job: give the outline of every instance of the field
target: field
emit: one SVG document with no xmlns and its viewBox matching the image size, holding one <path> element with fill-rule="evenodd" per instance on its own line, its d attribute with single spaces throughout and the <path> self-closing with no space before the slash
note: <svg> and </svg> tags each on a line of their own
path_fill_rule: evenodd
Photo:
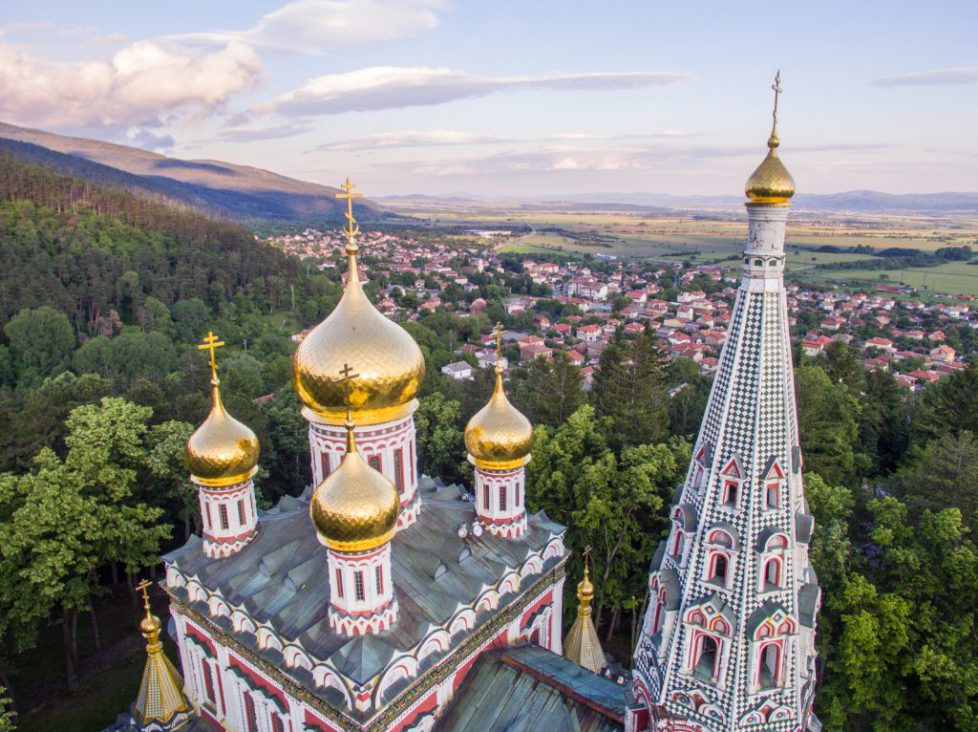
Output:
<svg viewBox="0 0 978 732">
<path fill-rule="evenodd" d="M 519 211 L 515 212 L 426 212 L 420 215 L 435 221 L 484 228 L 509 229 L 518 225 L 531 227 L 530 234 L 499 239 L 498 251 L 547 255 L 604 255 L 624 258 L 736 265 L 743 249 L 746 230 L 746 214 L 729 213 L 673 214 L 658 215 L 620 212 Z M 822 252 L 815 250 L 827 246 L 843 248 L 862 246 L 878 251 L 897 248 L 929 253 L 943 247 L 971 245 L 978 253 L 978 216 L 838 215 L 798 212 L 790 219 L 787 234 L 788 270 L 803 280 L 823 283 L 872 281 L 906 285 L 937 292 L 978 295 L 978 267 L 957 261 L 936 267 L 884 270 L 823 270 L 818 265 L 869 259 L 872 253 Z"/>
</svg>

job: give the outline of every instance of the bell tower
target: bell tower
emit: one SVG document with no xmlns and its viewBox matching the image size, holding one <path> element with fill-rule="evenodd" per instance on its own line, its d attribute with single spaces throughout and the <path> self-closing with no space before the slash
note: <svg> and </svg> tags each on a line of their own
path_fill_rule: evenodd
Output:
<svg viewBox="0 0 978 732">
<path fill-rule="evenodd" d="M 766 157 L 747 182 L 748 241 L 744 254 L 743 276 L 716 375 L 684 485 L 671 511 L 672 531 L 656 552 L 649 577 L 649 604 L 634 655 L 633 692 L 643 707 L 631 716 L 631 730 L 720 732 L 747 729 L 762 732 L 816 730 L 820 727 L 812 712 L 815 687 L 815 629 L 821 593 L 807 553 L 814 524 L 804 497 L 786 297 L 783 279 L 785 225 L 795 183 L 778 156 L 777 101 L 781 91 L 779 74 L 775 80 L 774 120 Z"/>
</svg>

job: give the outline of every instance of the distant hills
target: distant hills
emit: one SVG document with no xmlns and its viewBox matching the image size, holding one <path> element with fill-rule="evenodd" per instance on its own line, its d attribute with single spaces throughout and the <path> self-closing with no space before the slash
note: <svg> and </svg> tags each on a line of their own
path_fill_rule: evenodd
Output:
<svg viewBox="0 0 978 732">
<path fill-rule="evenodd" d="M 542 195 L 512 199 L 502 201 L 480 196 L 458 194 L 450 196 L 410 195 L 384 197 L 376 200 L 386 206 L 403 211 L 443 208 L 474 211 L 491 209 L 534 210 L 630 210 L 648 212 L 660 212 L 682 210 L 741 210 L 745 200 L 743 196 L 681 196 L 640 192 L 618 193 L 613 192 L 564 195 Z M 792 200 L 797 209 L 827 212 L 868 214 L 877 213 L 934 214 L 949 213 L 978 214 L 978 193 L 890 194 L 866 190 L 827 194 L 799 194 Z"/>
<path fill-rule="evenodd" d="M 284 224 L 338 222 L 343 208 L 335 198 L 336 188 L 290 178 L 259 168 L 212 160 L 182 160 L 123 145 L 61 135 L 0 123 L 0 153 L 94 183 L 120 189 L 213 216 L 240 222 L 280 222 Z M 396 219 L 395 211 L 451 210 L 456 211 L 613 210 L 655 213 L 679 210 L 742 210 L 743 196 L 680 196 L 642 192 L 615 192 L 566 195 L 542 195 L 504 199 L 462 193 L 442 196 L 406 195 L 357 201 L 357 216 L 363 220 Z M 978 214 L 978 193 L 894 194 L 860 190 L 829 194 L 799 194 L 794 200 L 796 209 L 840 213 L 869 214 Z"/>
<path fill-rule="evenodd" d="M 217 217 L 239 221 L 259 220 L 289 222 L 339 221 L 343 206 L 334 198 L 339 189 L 285 177 L 263 169 L 211 160 L 181 160 L 126 146 L 81 138 L 71 137 L 0 123 L 0 153 L 97 184 L 117 188 Z M 381 213 L 375 205 L 364 201 L 357 203 L 358 217 L 368 220 L 377 218 Z"/>
</svg>

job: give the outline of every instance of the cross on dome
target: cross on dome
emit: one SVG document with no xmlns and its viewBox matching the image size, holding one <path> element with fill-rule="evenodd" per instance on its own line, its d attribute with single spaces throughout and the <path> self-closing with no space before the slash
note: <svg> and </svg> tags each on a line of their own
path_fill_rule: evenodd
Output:
<svg viewBox="0 0 978 732">
<path fill-rule="evenodd" d="M 218 365 L 216 361 L 216 356 L 215 352 L 217 348 L 225 345 L 224 341 L 219 340 L 217 336 L 210 330 L 207 336 L 203 339 L 201 344 L 197 346 L 198 350 L 205 350 L 209 351 L 209 359 L 208 363 L 212 371 L 212 383 L 218 383 L 219 381 L 217 374 L 218 370 Z"/>
<path fill-rule="evenodd" d="M 341 199 L 345 199 L 347 203 L 347 210 L 344 214 L 348 224 L 342 230 L 347 237 L 348 241 L 348 248 L 355 247 L 355 237 L 359 235 L 360 231 L 356 221 L 353 215 L 352 200 L 363 196 L 363 193 L 352 193 L 355 186 L 348 176 L 346 180 L 340 187 L 344 192 L 335 194 L 336 198 Z"/>
</svg>

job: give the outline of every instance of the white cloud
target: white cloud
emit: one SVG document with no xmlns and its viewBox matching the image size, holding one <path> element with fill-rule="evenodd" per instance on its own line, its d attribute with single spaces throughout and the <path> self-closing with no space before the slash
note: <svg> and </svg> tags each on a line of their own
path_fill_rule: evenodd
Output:
<svg viewBox="0 0 978 732">
<path fill-rule="evenodd" d="M 482 134 L 457 130 L 443 130 L 414 130 L 385 132 L 358 138 L 350 138 L 327 143 L 317 146 L 316 150 L 325 151 L 354 151 L 399 148 L 430 147 L 465 145 L 489 145 L 552 142 L 564 142 L 568 143 L 604 141 L 617 141 L 647 138 L 676 137 L 687 137 L 689 133 L 673 130 L 644 133 L 640 135 L 631 135 L 604 137 L 581 133 L 562 133 L 539 137 L 524 137 Z"/>
<path fill-rule="evenodd" d="M 443 67 L 403 67 L 381 66 L 313 78 L 304 85 L 259 107 L 259 111 L 300 115 L 334 114 L 352 111 L 366 111 L 442 104 L 461 99 L 481 97 L 502 91 L 541 89 L 562 90 L 596 90 L 633 89 L 692 80 L 690 74 L 656 71 L 565 73 L 507 76 L 478 75 Z"/>
<path fill-rule="evenodd" d="M 912 72 L 890 77 L 881 78 L 873 81 L 873 84 L 881 86 L 927 86 L 965 84 L 978 82 L 978 66 L 971 66 Z"/>
<path fill-rule="evenodd" d="M 280 125 L 268 127 L 234 127 L 226 129 L 220 133 L 220 138 L 227 141 L 240 142 L 247 142 L 292 137 L 307 132 L 310 128 L 304 125 Z"/>
<path fill-rule="evenodd" d="M 209 53 L 202 53 L 162 41 L 148 40 L 131 44 L 107 58 L 78 62 L 52 61 L 34 56 L 25 49 L 0 41 L 0 114 L 6 121 L 23 124 L 62 127 L 153 127 L 188 115 L 205 116 L 221 108 L 233 93 L 252 87 L 261 75 L 261 63 L 253 49 L 238 41 Z"/>
<path fill-rule="evenodd" d="M 432 28 L 438 24 L 437 11 L 443 7 L 443 0 L 296 0 L 262 17 L 253 28 L 241 31 L 230 30 L 180 35 L 175 38 L 206 43 L 226 43 L 231 40 L 238 40 L 251 45 L 293 52 L 318 53 L 337 47 L 394 39 Z"/>
</svg>

